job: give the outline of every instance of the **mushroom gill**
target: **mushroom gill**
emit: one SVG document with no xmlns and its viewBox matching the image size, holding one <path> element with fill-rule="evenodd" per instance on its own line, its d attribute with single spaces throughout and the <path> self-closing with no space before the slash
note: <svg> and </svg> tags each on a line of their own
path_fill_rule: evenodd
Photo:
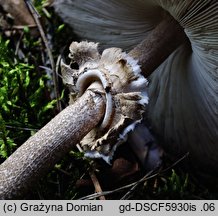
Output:
<svg viewBox="0 0 218 216">
<path fill-rule="evenodd" d="M 105 47 L 114 46 L 129 50 L 147 37 L 152 30 L 164 19 L 166 13 L 171 15 L 179 24 L 184 30 L 187 40 L 175 50 L 168 57 L 149 77 L 149 105 L 148 116 L 154 130 L 164 141 L 164 146 L 167 152 L 174 156 L 178 156 L 186 152 L 190 152 L 190 165 L 195 168 L 199 169 L 205 173 L 210 172 L 217 175 L 218 165 L 218 85 L 217 81 L 218 75 L 218 4 L 217 0 L 186 0 L 182 1 L 176 0 L 138 0 L 134 1 L 126 0 L 104 0 L 106 1 L 96 0 L 91 1 L 83 0 L 54 0 L 54 7 L 58 14 L 62 17 L 64 21 L 70 24 L 74 30 L 81 38 L 99 42 Z"/>
</svg>

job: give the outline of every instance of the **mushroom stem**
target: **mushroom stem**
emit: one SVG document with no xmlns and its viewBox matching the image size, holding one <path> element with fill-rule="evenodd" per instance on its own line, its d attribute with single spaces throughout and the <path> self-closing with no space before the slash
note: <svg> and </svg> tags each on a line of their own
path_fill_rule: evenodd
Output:
<svg viewBox="0 0 218 216">
<path fill-rule="evenodd" d="M 129 52 L 129 55 L 138 60 L 142 70 L 143 76 L 147 77 L 170 55 L 175 49 L 185 41 L 186 37 L 186 36 L 183 29 L 175 19 L 169 15 L 166 15 L 164 20 L 160 22 L 160 23 L 151 33 L 148 37 L 147 37 L 139 44 Z"/>
<path fill-rule="evenodd" d="M 0 165 L 0 199 L 10 199 L 19 198 L 25 195 L 26 192 L 45 174 L 68 152 L 92 129 L 97 125 L 104 115 L 105 109 L 105 99 L 98 93 L 88 90 L 72 105 L 70 105 L 61 112 L 39 131 L 31 137 L 20 147 L 5 161 Z"/>
</svg>

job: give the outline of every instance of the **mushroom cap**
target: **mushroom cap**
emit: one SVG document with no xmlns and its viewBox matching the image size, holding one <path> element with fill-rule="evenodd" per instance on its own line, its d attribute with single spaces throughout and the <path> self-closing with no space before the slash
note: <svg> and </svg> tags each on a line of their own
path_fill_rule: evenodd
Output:
<svg viewBox="0 0 218 216">
<path fill-rule="evenodd" d="M 99 42 L 105 46 L 114 46 L 129 50 L 138 43 L 142 41 L 159 22 L 163 19 L 166 12 L 176 19 L 183 28 L 188 40 L 175 50 L 153 73 L 149 78 L 149 108 L 148 113 L 151 124 L 154 130 L 164 141 L 164 146 L 167 152 L 177 157 L 189 151 L 191 166 L 204 172 L 210 172 L 217 175 L 218 165 L 218 73 L 218 4 L 217 0 L 152 0 L 138 0 L 134 1 L 126 0 L 104 0 L 106 1 L 96 0 L 91 1 L 85 0 L 55 0 L 54 3 L 55 10 L 59 13 L 63 20 L 71 25 L 75 31 L 81 38 Z"/>
</svg>

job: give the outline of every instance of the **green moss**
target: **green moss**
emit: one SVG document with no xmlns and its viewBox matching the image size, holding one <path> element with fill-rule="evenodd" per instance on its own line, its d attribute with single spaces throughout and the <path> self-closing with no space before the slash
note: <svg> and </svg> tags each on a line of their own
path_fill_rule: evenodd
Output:
<svg viewBox="0 0 218 216">
<path fill-rule="evenodd" d="M 0 38 L 0 105 L 1 109 L 0 116 L 0 155 L 1 159 L 6 158 L 10 155 L 17 145 L 22 144 L 35 130 L 40 128 L 53 116 L 48 113 L 53 108 L 56 101 L 49 98 L 51 97 L 46 97 L 49 91 L 46 85 L 48 78 L 46 74 L 40 74 L 40 76 L 35 72 L 35 66 L 19 61 L 10 49 L 9 42 Z"/>
</svg>

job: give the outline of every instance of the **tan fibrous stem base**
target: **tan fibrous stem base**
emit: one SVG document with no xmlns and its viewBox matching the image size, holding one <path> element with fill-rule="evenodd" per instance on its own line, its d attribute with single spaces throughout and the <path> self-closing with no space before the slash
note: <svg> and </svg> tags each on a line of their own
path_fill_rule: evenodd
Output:
<svg viewBox="0 0 218 216">
<path fill-rule="evenodd" d="M 29 189 L 33 187 L 40 178 L 45 174 L 68 152 L 93 128 L 97 125 L 104 115 L 105 109 L 105 99 L 101 95 L 90 90 L 88 90 L 72 105 L 70 105 L 61 112 L 39 131 L 35 135 L 31 137 L 19 148 L 4 162 L 0 165 L 0 199 L 9 199 L 22 198 Z"/>
</svg>

